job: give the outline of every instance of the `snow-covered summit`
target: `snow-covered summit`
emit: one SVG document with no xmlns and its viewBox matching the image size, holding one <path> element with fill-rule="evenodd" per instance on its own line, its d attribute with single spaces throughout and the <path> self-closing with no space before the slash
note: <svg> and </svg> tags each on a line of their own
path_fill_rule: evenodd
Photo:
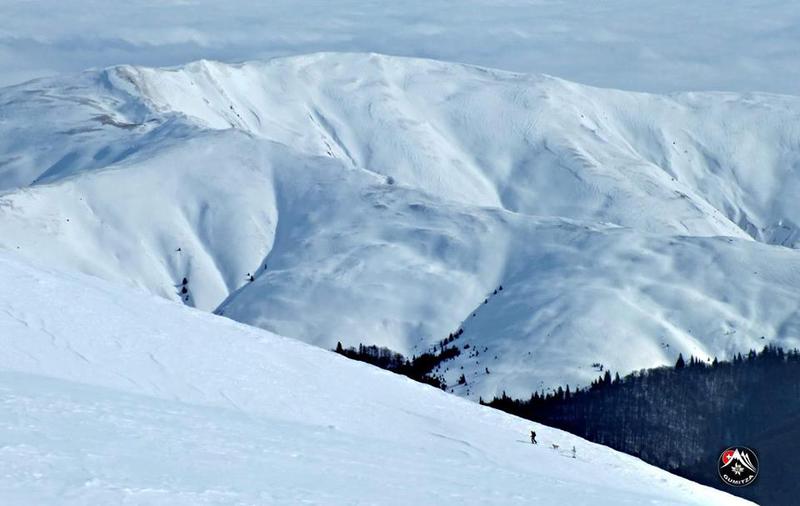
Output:
<svg viewBox="0 0 800 506">
<path fill-rule="evenodd" d="M 779 95 L 714 93 L 662 96 L 592 88 L 545 76 L 529 76 L 441 62 L 374 55 L 329 53 L 234 65 L 202 61 L 167 70 L 127 66 L 32 82 L 0 91 L 0 246 L 41 262 L 143 287 L 152 293 L 329 348 L 337 342 L 387 345 L 406 354 L 418 353 L 460 327 L 471 350 L 441 371 L 451 382 L 464 372 L 470 384 L 459 394 L 491 396 L 503 389 L 519 395 L 558 383 L 586 383 L 597 374 L 593 362 L 621 372 L 673 362 L 679 352 L 703 357 L 722 356 L 767 343 L 799 346 L 800 245 L 800 98 Z"/>
<path fill-rule="evenodd" d="M 634 458 L 547 427 L 535 426 L 540 444 L 533 447 L 526 439 L 531 423 L 323 350 L 88 276 L 32 267 L 4 253 L 0 257 L 0 444 L 0 503 L 7 505 L 48 505 L 145 504 L 149 505 L 248 504 L 522 504 L 621 505 L 662 504 L 733 505 L 747 502 L 671 475 Z"/>
</svg>

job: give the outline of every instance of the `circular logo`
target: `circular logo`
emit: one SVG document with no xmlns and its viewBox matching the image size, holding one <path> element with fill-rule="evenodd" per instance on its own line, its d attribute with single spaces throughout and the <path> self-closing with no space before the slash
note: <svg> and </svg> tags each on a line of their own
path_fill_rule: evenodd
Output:
<svg viewBox="0 0 800 506">
<path fill-rule="evenodd" d="M 722 481 L 731 486 L 740 487 L 749 485 L 757 478 L 759 466 L 757 455 L 752 449 L 745 447 L 731 447 L 723 451 L 718 460 L 718 469 L 719 475 Z"/>
</svg>

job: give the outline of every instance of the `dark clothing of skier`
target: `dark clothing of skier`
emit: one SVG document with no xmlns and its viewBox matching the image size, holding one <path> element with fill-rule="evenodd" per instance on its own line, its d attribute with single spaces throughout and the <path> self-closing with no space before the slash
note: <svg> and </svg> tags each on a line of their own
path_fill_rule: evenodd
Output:
<svg viewBox="0 0 800 506">
<path fill-rule="evenodd" d="M 534 444 L 538 444 L 538 442 L 536 440 L 536 435 L 535 431 L 531 431 L 531 443 Z"/>
</svg>

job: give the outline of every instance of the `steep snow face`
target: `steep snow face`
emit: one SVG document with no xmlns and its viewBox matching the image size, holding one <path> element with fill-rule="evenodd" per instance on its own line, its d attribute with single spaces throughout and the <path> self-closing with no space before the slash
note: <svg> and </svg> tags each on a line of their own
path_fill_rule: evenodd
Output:
<svg viewBox="0 0 800 506">
<path fill-rule="evenodd" d="M 0 503 L 9 505 L 34 504 L 84 505 L 129 503 L 174 505 L 219 504 L 566 504 L 585 505 L 698 504 L 750 504 L 743 500 L 671 475 L 634 458 L 547 427 L 535 426 L 540 444 L 534 447 L 526 441 L 530 423 L 315 347 L 86 276 L 32 268 L 3 253 L 0 262 L 0 405 Z"/>
<path fill-rule="evenodd" d="M 471 349 L 439 372 L 454 380 L 463 370 L 470 380 L 462 394 L 490 396 L 502 390 L 525 396 L 536 386 L 585 383 L 596 375 L 593 362 L 622 372 L 673 362 L 679 352 L 711 358 L 770 343 L 796 347 L 800 317 L 792 304 L 800 294 L 799 222 L 800 98 L 773 95 L 687 94 L 666 97 L 589 88 L 549 77 L 526 76 L 440 62 L 353 54 L 323 54 L 232 66 L 203 61 L 172 70 L 122 67 L 65 78 L 37 81 L 1 91 L 0 182 L 7 191 L 0 198 L 0 246 L 41 262 L 143 287 L 150 292 L 325 347 L 363 343 L 386 345 L 407 354 L 418 353 L 460 327 L 466 330 L 458 343 Z"/>
</svg>

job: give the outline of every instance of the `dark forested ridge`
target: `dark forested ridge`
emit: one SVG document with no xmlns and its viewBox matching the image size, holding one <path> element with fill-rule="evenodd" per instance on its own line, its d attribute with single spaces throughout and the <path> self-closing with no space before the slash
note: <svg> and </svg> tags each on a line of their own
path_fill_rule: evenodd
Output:
<svg viewBox="0 0 800 506">
<path fill-rule="evenodd" d="M 760 352 L 751 351 L 747 356 L 737 355 L 733 360 L 708 363 L 692 358 L 686 360 L 681 356 L 674 367 L 665 367 L 640 371 L 621 378 L 607 371 L 589 387 L 571 392 L 568 386 L 549 394 L 535 393 L 528 400 L 515 400 L 503 395 L 492 400 L 488 405 L 538 422 L 565 430 L 590 440 L 639 457 L 652 464 L 688 478 L 767 505 L 800 505 L 800 352 L 794 350 L 787 352 L 777 347 L 766 347 Z M 757 452 L 760 463 L 759 477 L 751 486 L 733 489 L 719 481 L 716 462 L 722 450 L 733 445 L 748 446 Z"/>
<path fill-rule="evenodd" d="M 447 388 L 444 378 L 440 375 L 434 374 L 434 369 L 443 362 L 459 356 L 460 352 L 459 347 L 446 345 L 453 340 L 451 333 L 450 340 L 443 340 L 438 349 L 408 359 L 403 355 L 388 348 L 361 344 L 357 348 L 353 347 L 345 348 L 339 343 L 334 351 L 351 359 L 369 363 L 376 366 L 408 377 L 417 381 L 443 389 Z"/>
</svg>

